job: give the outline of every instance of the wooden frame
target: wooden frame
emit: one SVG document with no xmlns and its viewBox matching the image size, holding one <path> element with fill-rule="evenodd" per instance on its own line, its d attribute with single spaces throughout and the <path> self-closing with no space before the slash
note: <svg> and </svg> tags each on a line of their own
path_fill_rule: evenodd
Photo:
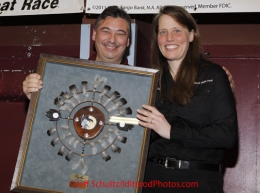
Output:
<svg viewBox="0 0 260 193">
<path fill-rule="evenodd" d="M 158 70 L 122 65 L 105 63 L 45 54 L 41 54 L 38 66 L 37 73 L 41 75 L 43 82 L 43 89 L 32 95 L 14 175 L 10 191 L 19 192 L 83 192 L 87 191 L 96 193 L 100 192 L 113 193 L 117 192 L 136 193 L 142 192 L 139 183 L 143 180 L 150 130 L 137 125 L 108 123 L 110 116 L 123 116 L 135 119 L 136 110 L 142 108 L 142 104 L 154 105 L 156 89 L 158 82 Z M 99 129 L 90 139 L 91 131 Z"/>
</svg>

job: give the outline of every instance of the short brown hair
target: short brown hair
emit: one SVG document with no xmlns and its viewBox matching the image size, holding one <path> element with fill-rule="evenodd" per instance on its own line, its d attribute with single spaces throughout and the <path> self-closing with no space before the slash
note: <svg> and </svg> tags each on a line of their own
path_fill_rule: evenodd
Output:
<svg viewBox="0 0 260 193">
<path fill-rule="evenodd" d="M 121 8 L 117 6 L 108 6 L 97 18 L 95 24 L 95 29 L 97 29 L 101 21 L 105 19 L 110 16 L 110 17 L 117 18 L 121 18 L 127 21 L 128 25 L 128 29 L 129 39 L 131 36 L 131 19 L 129 15 Z"/>
</svg>

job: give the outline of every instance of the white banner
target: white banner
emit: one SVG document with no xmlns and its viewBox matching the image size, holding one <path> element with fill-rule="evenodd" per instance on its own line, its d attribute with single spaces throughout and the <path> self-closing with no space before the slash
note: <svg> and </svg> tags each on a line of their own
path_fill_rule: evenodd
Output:
<svg viewBox="0 0 260 193">
<path fill-rule="evenodd" d="M 8 0 L 0 0 L 0 16 L 7 16 L 24 15 L 28 15 L 49 14 L 55 14 L 72 13 L 83 12 L 84 8 L 84 0 Z"/>
<path fill-rule="evenodd" d="M 168 5 L 177 5 L 183 7 L 191 13 L 210 13 L 233 12 L 260 12 L 260 0 L 230 0 L 226 1 L 216 0 L 180 0 L 176 1 L 172 0 L 106 0 L 108 1 L 102 0 L 87 0 L 86 13 L 94 13 L 98 14 L 102 12 L 107 6 L 116 5 L 124 8 L 127 13 L 132 14 L 151 14 L 158 13 L 161 6 Z"/>
</svg>

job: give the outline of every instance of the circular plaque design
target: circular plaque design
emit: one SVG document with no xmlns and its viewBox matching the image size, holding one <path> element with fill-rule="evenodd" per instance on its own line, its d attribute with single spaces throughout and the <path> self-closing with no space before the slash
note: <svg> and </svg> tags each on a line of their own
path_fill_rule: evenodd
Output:
<svg viewBox="0 0 260 193">
<path fill-rule="evenodd" d="M 88 169 L 86 158 L 89 156 L 93 156 L 100 155 L 105 161 L 109 161 L 111 157 L 108 152 L 108 148 L 114 153 L 120 153 L 121 149 L 117 144 L 117 142 L 126 143 L 127 139 L 126 137 L 121 135 L 121 131 L 127 131 L 132 129 L 133 125 L 125 124 L 113 124 L 108 121 L 111 116 L 115 116 L 124 117 L 133 113 L 130 107 L 125 108 L 123 107 L 127 102 L 125 98 L 120 98 L 120 94 L 118 91 L 110 92 L 112 86 L 106 85 L 107 77 L 101 77 L 96 73 L 92 84 L 90 84 L 86 81 L 82 81 L 79 89 L 74 85 L 69 86 L 70 92 L 61 92 L 60 96 L 54 99 L 54 103 L 59 109 L 55 109 L 51 108 L 46 114 L 50 121 L 57 123 L 55 125 L 47 130 L 47 134 L 53 138 L 51 142 L 51 146 L 61 146 L 57 155 L 64 156 L 67 161 L 73 160 L 72 169 L 77 171 L 79 168 L 82 175 L 86 173 Z M 71 159 L 77 155 L 79 159 Z"/>
</svg>

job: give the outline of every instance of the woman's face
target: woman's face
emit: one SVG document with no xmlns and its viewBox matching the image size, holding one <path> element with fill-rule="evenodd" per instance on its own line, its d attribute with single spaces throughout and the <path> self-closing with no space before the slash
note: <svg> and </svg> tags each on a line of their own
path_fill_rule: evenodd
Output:
<svg viewBox="0 0 260 193">
<path fill-rule="evenodd" d="M 158 45 L 160 50 L 162 54 L 168 61 L 168 62 L 172 61 L 176 61 L 180 63 L 184 58 L 187 52 L 189 47 L 189 43 L 193 41 L 194 35 L 194 31 L 189 32 L 188 29 L 183 27 L 178 23 L 171 17 L 168 15 L 163 15 L 159 18 L 158 41 Z"/>
</svg>

